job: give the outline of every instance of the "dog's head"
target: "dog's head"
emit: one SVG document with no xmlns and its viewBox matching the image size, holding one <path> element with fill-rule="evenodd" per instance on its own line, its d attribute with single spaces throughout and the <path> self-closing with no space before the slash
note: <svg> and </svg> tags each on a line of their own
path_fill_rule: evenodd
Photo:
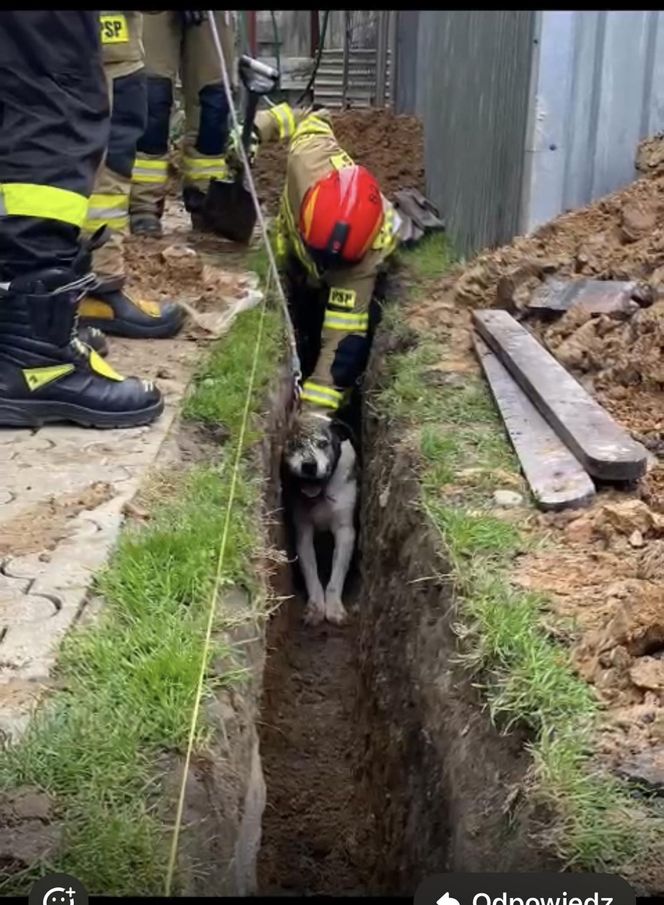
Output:
<svg viewBox="0 0 664 905">
<path fill-rule="evenodd" d="M 296 480 L 301 491 L 312 500 L 321 494 L 336 468 L 341 453 L 342 435 L 336 428 L 334 423 L 322 417 L 309 413 L 301 413 L 293 420 L 284 452 L 284 465 L 289 476 Z"/>
</svg>

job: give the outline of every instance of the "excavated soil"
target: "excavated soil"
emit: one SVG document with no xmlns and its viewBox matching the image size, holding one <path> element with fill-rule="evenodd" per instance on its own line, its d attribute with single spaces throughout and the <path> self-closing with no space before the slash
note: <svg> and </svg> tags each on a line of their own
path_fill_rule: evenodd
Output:
<svg viewBox="0 0 664 905">
<path fill-rule="evenodd" d="M 470 312 L 474 307 L 510 307 L 519 313 L 546 277 L 638 281 L 640 306 L 632 316 L 595 316 L 572 311 L 551 323 L 528 319 L 529 327 L 614 417 L 653 453 L 650 469 L 634 491 L 601 489 L 594 504 L 586 511 L 531 516 L 529 526 L 549 543 L 519 558 L 515 582 L 547 595 L 551 611 L 546 623 L 554 635 L 570 646 L 577 671 L 594 687 L 605 708 L 604 727 L 597 746 L 597 756 L 617 772 L 664 789 L 664 766 L 659 755 L 664 737 L 664 463 L 655 457 L 664 454 L 664 365 L 664 138 L 646 142 L 637 155 L 641 176 L 629 186 L 580 211 L 561 216 L 529 237 L 519 237 L 505 247 L 484 253 L 428 289 L 425 300 L 407 310 L 408 320 L 417 331 L 439 339 L 452 349 L 431 371 L 460 373 L 479 372 L 472 348 Z"/>
<path fill-rule="evenodd" d="M 332 119 L 335 134 L 340 144 L 356 162 L 365 166 L 372 171 L 378 180 L 385 195 L 390 197 L 395 190 L 414 187 L 424 191 L 424 174 L 422 126 L 416 117 L 395 114 L 388 109 L 367 111 L 351 111 L 335 114 Z M 257 187 L 261 199 L 270 213 L 276 213 L 285 177 L 287 147 L 275 143 L 261 148 L 257 158 L 255 172 Z"/>
</svg>

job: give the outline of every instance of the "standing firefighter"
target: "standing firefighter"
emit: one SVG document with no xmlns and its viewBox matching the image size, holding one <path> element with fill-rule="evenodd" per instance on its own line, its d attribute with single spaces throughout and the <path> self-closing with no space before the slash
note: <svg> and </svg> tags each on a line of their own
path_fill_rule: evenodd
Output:
<svg viewBox="0 0 664 905">
<path fill-rule="evenodd" d="M 370 307 L 376 288 L 376 283 L 387 259 L 397 247 L 399 220 L 391 204 L 381 193 L 376 179 L 364 167 L 356 165 L 335 139 L 328 114 L 323 111 L 312 113 L 294 110 L 286 103 L 257 114 L 254 131 L 254 146 L 274 140 L 290 140 L 286 181 L 277 224 L 276 243 L 277 256 L 288 280 L 296 325 L 315 322 L 316 314 L 309 290 L 323 290 L 320 353 L 308 364 L 304 359 L 305 380 L 302 398 L 304 404 L 333 414 L 345 401 L 365 369 L 369 348 Z M 231 144 L 231 160 L 237 158 L 239 137 L 234 134 Z M 302 303 L 303 293 L 309 294 L 309 302 Z"/>
<path fill-rule="evenodd" d="M 101 11 L 100 18 L 102 57 L 111 101 L 111 131 L 104 165 L 99 173 L 90 201 L 85 228 L 91 234 L 106 223 L 110 232 L 109 241 L 93 255 L 93 267 L 99 282 L 82 300 L 80 310 L 81 324 L 120 336 L 139 338 L 169 337 L 178 332 L 184 320 L 184 310 L 172 301 L 160 304 L 135 297 L 125 288 L 126 279 L 123 241 L 128 232 L 131 179 L 138 142 L 144 131 L 147 119 L 147 91 L 142 39 L 143 17 L 139 11 Z"/>
<path fill-rule="evenodd" d="M 183 151 L 183 199 L 195 228 L 206 229 L 204 210 L 210 179 L 224 180 L 228 177 L 224 154 L 228 137 L 229 111 L 218 58 L 205 11 L 164 11 L 145 19 L 144 35 L 148 81 L 148 121 L 146 130 L 139 143 L 131 197 L 131 229 L 134 234 L 160 235 L 168 175 L 169 126 L 174 97 L 174 83 L 179 70 L 183 86 L 186 127 Z M 231 12 L 216 11 L 215 20 L 229 70 L 233 59 L 233 33 Z"/>
<path fill-rule="evenodd" d="M 98 14 L 91 11 L 0 11 L 0 425 L 35 426 L 48 422 L 66 420 L 98 427 L 127 427 L 150 423 L 163 409 L 163 397 L 153 385 L 134 378 L 123 379 L 79 338 L 77 326 L 79 300 L 94 279 L 90 271 L 90 252 L 79 240 L 93 186 L 109 137 L 109 103 L 102 69 Z"/>
</svg>

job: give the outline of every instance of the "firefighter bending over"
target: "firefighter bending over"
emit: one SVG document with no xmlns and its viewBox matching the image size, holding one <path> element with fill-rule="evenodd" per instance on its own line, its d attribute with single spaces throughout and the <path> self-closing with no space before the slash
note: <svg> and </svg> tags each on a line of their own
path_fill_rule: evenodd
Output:
<svg viewBox="0 0 664 905">
<path fill-rule="evenodd" d="M 305 280 L 309 288 L 322 288 L 326 296 L 320 353 L 303 386 L 302 403 L 332 415 L 345 403 L 365 368 L 369 350 L 370 307 L 379 275 L 398 244 L 399 217 L 391 204 L 382 194 L 375 178 L 367 169 L 354 163 L 335 138 L 328 113 L 294 110 L 284 103 L 257 114 L 250 158 L 254 156 L 259 145 L 276 140 L 289 140 L 286 183 L 278 216 L 275 246 L 279 264 L 291 286 Z M 239 135 L 231 136 L 229 156 L 234 165 L 238 158 Z"/>
</svg>

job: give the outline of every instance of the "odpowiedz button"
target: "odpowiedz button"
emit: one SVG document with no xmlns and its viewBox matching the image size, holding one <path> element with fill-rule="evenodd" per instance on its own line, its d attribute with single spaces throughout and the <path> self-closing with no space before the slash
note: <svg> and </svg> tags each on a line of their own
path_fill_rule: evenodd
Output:
<svg viewBox="0 0 664 905">
<path fill-rule="evenodd" d="M 625 880 L 619 877 L 606 874 L 571 873 L 469 874 L 451 873 L 435 875 L 425 879 L 419 886 L 414 897 L 414 905 L 635 905 L 636 898 L 635 892 Z"/>
<path fill-rule="evenodd" d="M 31 888 L 28 898 L 29 905 L 88 905 L 88 894 L 86 889 L 80 881 L 74 877 L 64 874 L 51 874 L 36 881 Z"/>
</svg>

